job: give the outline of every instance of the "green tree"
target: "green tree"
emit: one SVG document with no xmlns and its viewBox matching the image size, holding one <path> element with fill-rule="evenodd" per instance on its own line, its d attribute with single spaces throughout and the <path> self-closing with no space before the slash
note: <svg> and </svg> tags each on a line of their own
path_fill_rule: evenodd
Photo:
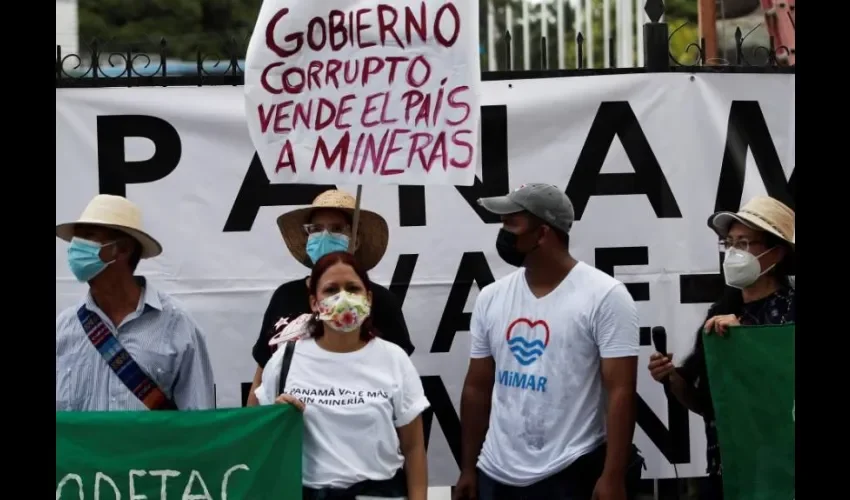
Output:
<svg viewBox="0 0 850 500">
<path fill-rule="evenodd" d="M 665 0 L 665 20 L 668 24 L 671 35 L 670 40 L 670 53 L 675 60 L 682 64 L 693 64 L 698 60 L 699 56 L 698 0 Z"/>
<path fill-rule="evenodd" d="M 236 40 L 236 50 L 243 52 L 247 45 L 247 38 L 253 28 L 262 0 L 79 0 L 78 10 L 80 47 L 87 47 L 93 39 L 98 40 L 102 51 L 158 52 L 160 38 L 167 38 L 169 56 L 189 60 L 196 59 L 199 50 L 202 56 L 210 59 L 227 58 L 232 50 L 231 40 Z"/>
<path fill-rule="evenodd" d="M 529 5 L 529 33 L 525 34 L 522 28 L 522 2 L 518 0 L 493 0 L 496 31 L 496 55 L 497 67 L 490 70 L 508 70 L 508 49 L 506 33 L 510 32 L 513 70 L 522 70 L 525 66 L 523 46 L 527 37 L 530 43 L 529 49 L 530 68 L 534 70 L 543 69 L 543 43 L 540 22 L 542 14 L 540 9 L 545 7 L 547 14 L 548 35 L 546 41 L 546 69 L 558 68 L 557 45 L 556 3 Z M 561 0 L 564 5 L 564 23 L 567 41 L 574 41 L 575 34 L 572 29 L 575 13 L 567 0 Z M 486 48 L 487 32 L 487 0 L 480 0 L 480 34 L 482 47 Z M 513 26 L 506 26 L 506 13 L 509 8 L 513 11 Z M 487 55 L 482 53 L 482 68 L 487 68 Z M 567 59 L 567 67 L 575 67 Z"/>
<path fill-rule="evenodd" d="M 243 55 L 262 0 L 79 0 L 79 32 L 81 52 L 96 38 L 101 52 L 158 52 L 160 39 L 167 38 L 169 57 L 193 61 L 198 55 L 210 60 L 229 58 L 234 49 L 239 56 Z M 559 0 L 529 5 L 529 34 L 522 31 L 522 0 L 493 0 L 496 30 L 496 61 L 498 70 L 507 70 L 507 47 L 505 33 L 510 30 L 513 68 L 522 69 L 525 65 L 523 50 L 524 37 L 530 40 L 530 68 L 543 69 L 543 52 L 540 26 L 541 4 L 546 7 L 549 27 L 546 43 L 547 68 L 557 67 L 556 1 L 564 2 L 565 52 L 567 68 L 577 67 L 574 25 L 575 13 L 568 0 Z M 672 31 L 685 24 L 671 39 L 671 53 L 681 56 L 688 45 L 696 41 L 697 0 L 666 0 L 665 12 Z M 593 44 L 595 65 L 601 68 L 603 57 L 602 22 L 602 0 L 593 0 Z M 488 68 L 487 39 L 487 0 L 480 0 L 480 36 L 482 68 Z M 506 10 L 512 9 L 514 26 L 506 26 Z M 613 9 L 612 1 L 612 36 L 616 37 Z"/>
<path fill-rule="evenodd" d="M 664 20 L 668 25 L 671 36 L 670 41 L 670 53 L 677 60 L 683 63 L 689 64 L 694 62 L 698 54 L 694 47 L 688 51 L 688 46 L 693 43 L 698 43 L 697 11 L 698 5 L 697 0 L 665 0 Z M 610 44 L 611 40 L 604 40 L 603 22 L 604 0 L 592 0 L 589 7 L 593 9 L 592 20 L 592 42 L 585 42 L 585 67 L 588 60 L 587 51 L 593 49 L 594 66 L 598 68 L 603 67 L 605 45 Z M 610 16 L 611 22 L 610 35 L 616 43 L 618 36 L 614 2 L 610 2 Z M 575 67 L 576 45 L 574 40 L 567 40 L 567 47 L 568 67 Z M 637 60 L 637 41 L 634 42 L 635 60 Z M 642 31 L 637 31 L 630 36 L 642 36 Z M 583 33 L 586 38 L 588 33 Z M 615 64 L 620 64 L 615 60 Z"/>
</svg>

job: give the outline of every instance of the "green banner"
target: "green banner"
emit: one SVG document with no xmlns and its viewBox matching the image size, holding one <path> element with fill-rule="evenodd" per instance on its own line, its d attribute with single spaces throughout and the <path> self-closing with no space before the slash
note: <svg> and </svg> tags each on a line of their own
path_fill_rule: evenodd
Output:
<svg viewBox="0 0 850 500">
<path fill-rule="evenodd" d="M 733 327 L 725 338 L 714 334 L 705 336 L 704 341 L 709 382 L 716 415 L 716 420 L 723 470 L 724 499 L 729 500 L 792 500 L 795 493 L 795 324 L 778 326 Z"/>
<path fill-rule="evenodd" d="M 301 414 L 289 405 L 274 405 L 265 407 L 200 411 L 80 412 L 56 412 L 56 499 L 146 500 L 252 500 L 300 498 L 302 472 L 301 457 L 303 422 Z"/>
</svg>

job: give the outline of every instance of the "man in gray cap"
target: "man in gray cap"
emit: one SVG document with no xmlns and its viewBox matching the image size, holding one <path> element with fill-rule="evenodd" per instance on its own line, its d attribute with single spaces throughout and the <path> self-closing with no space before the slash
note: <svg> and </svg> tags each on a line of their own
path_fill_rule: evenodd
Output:
<svg viewBox="0 0 850 500">
<path fill-rule="evenodd" d="M 511 498 L 558 500 L 624 500 L 635 496 L 642 460 L 632 442 L 635 423 L 637 363 L 639 348 L 639 328 L 635 303 L 622 283 L 569 254 L 569 234 L 575 214 L 569 198 L 556 186 L 527 183 L 506 196 L 480 199 L 479 204 L 502 218 L 503 224 L 495 244 L 502 259 L 521 268 L 482 289 L 477 299 L 470 320 L 471 358 L 462 396 L 461 411 L 463 463 L 454 498 L 488 500 Z"/>
</svg>

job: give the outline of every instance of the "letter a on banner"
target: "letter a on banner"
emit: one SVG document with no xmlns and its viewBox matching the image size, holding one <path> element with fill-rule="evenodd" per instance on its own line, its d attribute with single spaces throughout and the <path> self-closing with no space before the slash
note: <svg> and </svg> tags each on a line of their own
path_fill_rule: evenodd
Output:
<svg viewBox="0 0 850 500">
<path fill-rule="evenodd" d="M 480 83 L 478 2 L 435 0 L 337 0 L 330 2 L 311 0 L 264 0 L 249 44 L 245 66 L 246 115 L 250 136 L 271 183 L 336 184 L 473 185 L 479 156 Z"/>
</svg>

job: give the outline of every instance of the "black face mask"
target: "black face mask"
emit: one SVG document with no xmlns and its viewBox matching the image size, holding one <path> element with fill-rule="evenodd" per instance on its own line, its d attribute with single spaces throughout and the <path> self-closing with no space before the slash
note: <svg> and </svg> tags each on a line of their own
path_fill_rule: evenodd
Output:
<svg viewBox="0 0 850 500">
<path fill-rule="evenodd" d="M 496 244 L 497 253 L 507 264 L 517 267 L 522 267 L 527 255 L 536 249 L 536 246 L 528 252 L 522 252 L 517 247 L 518 240 L 519 236 L 502 228 L 499 232 L 497 237 Z"/>
</svg>

